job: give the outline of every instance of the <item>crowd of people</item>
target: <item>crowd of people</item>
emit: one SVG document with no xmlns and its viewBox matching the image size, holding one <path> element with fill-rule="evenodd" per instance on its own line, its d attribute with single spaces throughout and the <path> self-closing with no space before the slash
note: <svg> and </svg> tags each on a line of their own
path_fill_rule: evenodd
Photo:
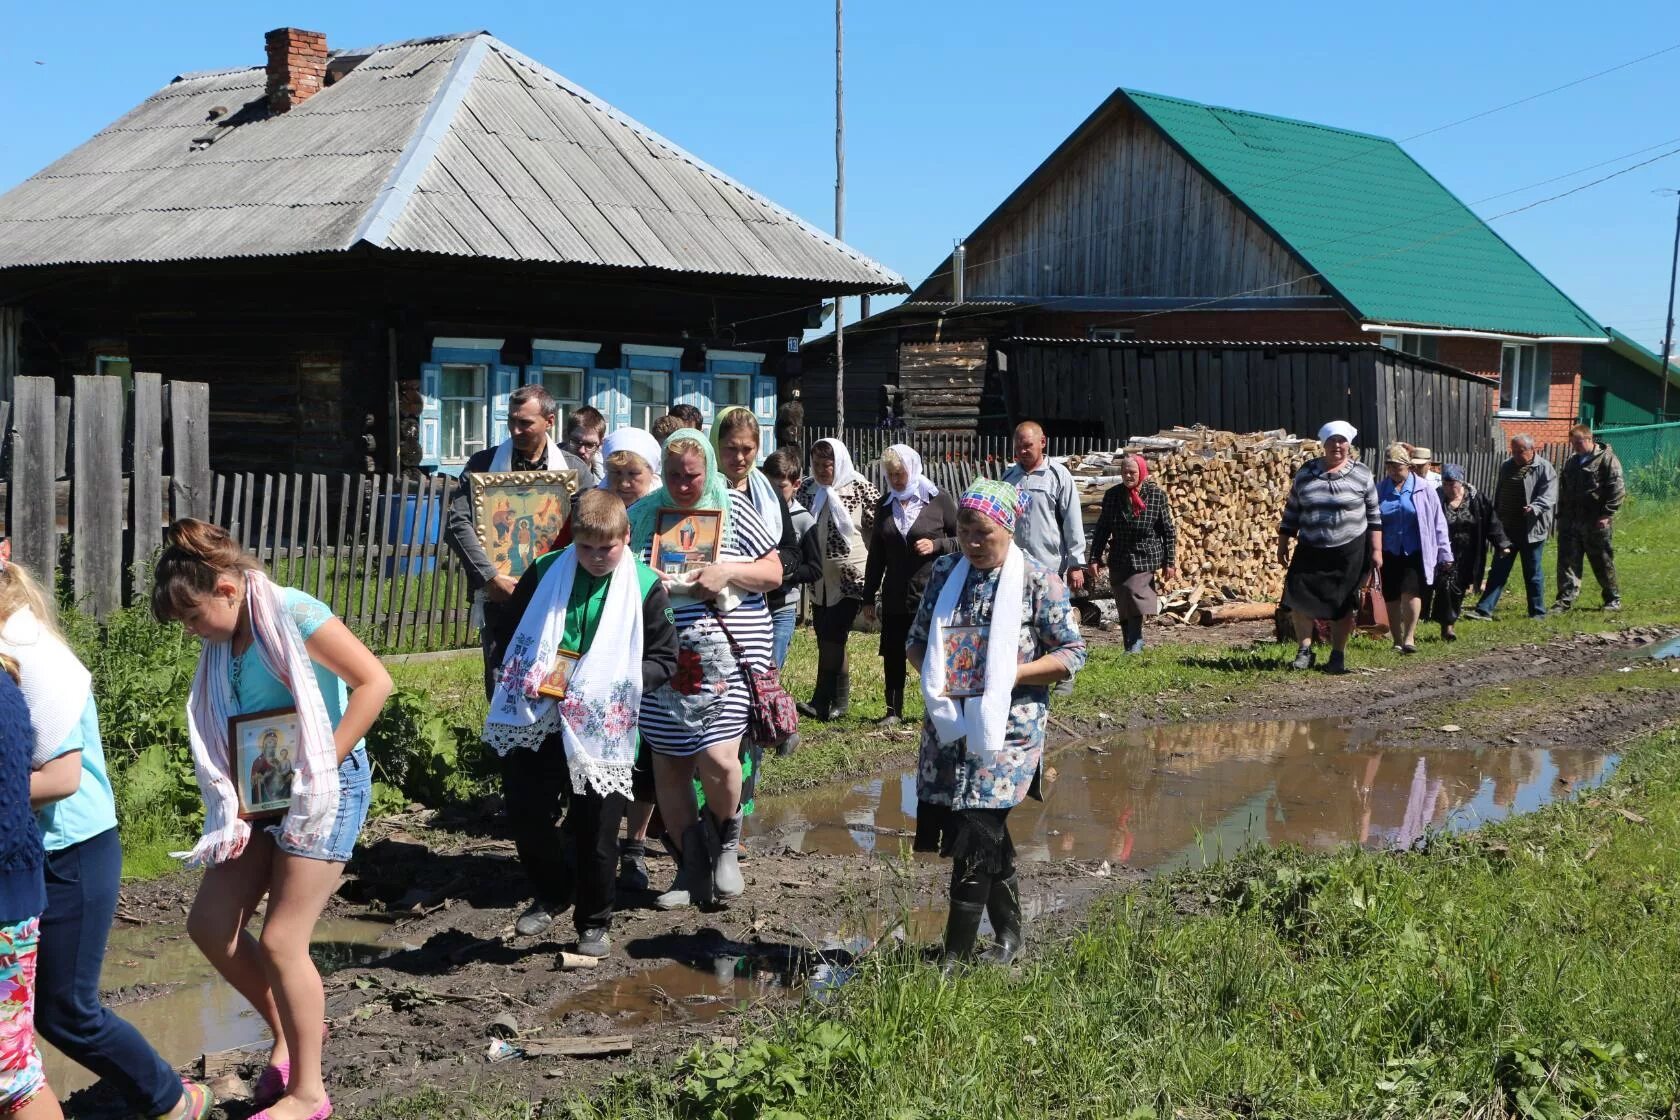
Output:
<svg viewBox="0 0 1680 1120">
<path fill-rule="evenodd" d="M 1583 562 L 1590 563 L 1608 612 L 1621 610 L 1612 543 L 1612 523 L 1626 496 L 1622 469 L 1613 452 L 1584 424 L 1570 429 L 1570 453 L 1560 470 L 1538 453 L 1533 437 L 1522 433 L 1509 440 L 1509 457 L 1500 465 L 1491 497 L 1471 487 L 1463 465 L 1447 463 L 1437 473 L 1428 448 L 1397 442 L 1384 449 L 1384 477 L 1379 482 L 1354 453 L 1357 429 L 1338 419 L 1318 432 L 1324 451 L 1295 475 L 1280 526 L 1278 561 L 1288 567 L 1283 600 L 1299 644 L 1292 668 L 1305 671 L 1315 665 L 1315 635 L 1326 626 L 1331 646 L 1325 669 L 1332 673 L 1346 672 L 1345 649 L 1365 597 L 1381 596 L 1395 652 L 1415 654 L 1418 624 L 1425 619 L 1439 623 L 1443 640 L 1456 641 L 1459 620 L 1490 621 L 1519 557 L 1522 563 L 1530 618 L 1546 617 L 1543 555 L 1555 527 L 1558 540 L 1558 584 L 1551 614 L 1571 611 L 1581 588 Z M 1462 607 L 1471 592 L 1481 596 L 1470 612 Z"/>
<path fill-rule="evenodd" d="M 923 709 L 916 776 L 916 847 L 952 860 L 944 963 L 974 960 L 983 918 L 994 930 L 986 960 L 1009 962 L 1024 941 L 1009 812 L 1039 795 L 1049 707 L 1087 660 L 1074 600 L 1105 562 L 1127 653 L 1139 651 L 1164 578 L 1176 578 L 1178 532 L 1169 502 L 1140 456 L 1121 462 L 1121 484 L 1105 494 L 1088 553 L 1077 488 L 1034 422 L 1016 428 L 1014 467 L 952 496 L 930 481 L 914 448 L 898 443 L 882 456 L 886 494 L 862 476 L 841 440 L 818 440 L 806 475 L 795 447 L 761 457 L 763 432 L 750 409 L 723 408 L 710 424 L 684 404 L 645 430 L 612 431 L 593 408 L 569 412 L 558 444 L 556 402 L 538 385 L 511 398 L 506 441 L 472 458 L 466 472 L 576 471 L 580 490 L 562 529 L 513 576 L 492 565 L 474 531 L 466 476 L 451 503 L 445 537 L 467 568 L 482 632 L 487 745 L 500 760 L 505 810 L 532 897 L 515 930 L 537 938 L 570 909 L 578 954 L 607 956 L 619 894 L 649 891 L 648 838 L 669 849 L 676 875 L 650 902 L 659 909 L 727 905 L 744 893 L 740 843 L 766 747 L 792 752 L 798 732 L 762 733 L 802 607 L 809 607 L 818 649 L 815 688 L 797 707 L 807 720 L 839 720 L 851 707 L 848 637 L 860 615 L 879 626 L 888 727 L 905 720 L 909 665 L 917 668 Z M 154 571 L 151 611 L 202 642 L 185 714 L 205 825 L 186 862 L 205 870 L 186 924 L 194 944 L 267 1023 L 274 1042 L 254 1090 L 259 1120 L 323 1120 L 333 1111 L 322 1075 L 324 993 L 309 939 L 365 824 L 372 784 L 365 738 L 393 687 L 382 662 L 318 599 L 277 585 L 226 530 L 187 518 L 170 525 Z M 181 1077 L 98 996 L 101 966 L 117 900 L 122 855 L 91 678 L 58 632 L 52 602 L 23 568 L 0 557 L 0 973 L 12 994 L 0 1003 L 0 1104 L 26 1118 L 62 1114 L 43 1074 L 35 1033 L 116 1086 L 140 1115 L 201 1120 L 213 1107 L 206 1087 Z M 1558 611 L 1572 607 L 1589 562 L 1611 610 L 1618 607 L 1610 529 L 1624 493 L 1616 457 L 1580 426 L 1561 474 L 1518 436 L 1492 495 L 1478 494 L 1456 463 L 1432 471 L 1428 448 L 1390 445 L 1381 482 L 1355 456 L 1352 426 L 1336 420 L 1319 432 L 1324 451 L 1294 477 L 1278 545 L 1303 669 L 1313 666 L 1316 628 L 1327 623 L 1330 672 L 1342 671 L 1363 589 L 1385 600 L 1395 649 L 1410 654 L 1426 618 L 1450 641 L 1461 618 L 1490 618 L 1518 558 L 1524 565 L 1530 613 L 1541 613 L 1541 548 L 1556 524 L 1560 542 Z M 660 524 L 700 516 L 717 524 L 716 552 L 675 574 L 659 570 Z M 265 731 L 250 771 L 257 801 L 290 800 L 267 816 L 241 802 L 240 721 L 279 713 L 294 731 L 283 746 Z"/>
</svg>

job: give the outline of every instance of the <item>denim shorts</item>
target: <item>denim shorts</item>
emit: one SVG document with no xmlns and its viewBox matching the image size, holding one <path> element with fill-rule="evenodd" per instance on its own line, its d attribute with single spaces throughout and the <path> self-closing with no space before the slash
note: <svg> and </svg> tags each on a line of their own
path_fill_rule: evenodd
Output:
<svg viewBox="0 0 1680 1120">
<path fill-rule="evenodd" d="M 343 863 L 350 859 L 369 810 L 372 782 L 370 764 L 364 746 L 358 745 L 339 767 L 340 793 L 336 820 L 330 834 L 319 844 L 309 848 L 293 845 L 281 839 L 277 825 L 268 830 L 275 836 L 277 847 L 289 854 L 306 858 Z"/>
</svg>

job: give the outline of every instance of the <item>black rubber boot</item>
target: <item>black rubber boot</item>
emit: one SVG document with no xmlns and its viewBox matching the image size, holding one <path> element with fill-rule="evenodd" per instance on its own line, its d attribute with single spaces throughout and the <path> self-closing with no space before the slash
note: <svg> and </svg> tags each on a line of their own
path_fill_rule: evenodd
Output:
<svg viewBox="0 0 1680 1120">
<path fill-rule="evenodd" d="M 835 674 L 819 666 L 816 685 L 811 699 L 808 703 L 804 701 L 796 701 L 796 708 L 801 716 L 820 721 L 826 721 L 834 692 Z"/>
<path fill-rule="evenodd" d="M 849 697 L 850 689 L 849 672 L 843 670 L 837 674 L 833 701 L 829 709 L 827 718 L 831 721 L 843 719 L 849 714 Z"/>
<path fill-rule="evenodd" d="M 1023 919 L 1016 875 L 1012 873 L 1006 877 L 995 879 L 990 888 L 986 909 L 994 930 L 995 946 L 982 956 L 985 962 L 1008 965 L 1021 951 L 1024 943 L 1023 932 Z"/>
<path fill-rule="evenodd" d="M 713 882 L 714 858 L 712 843 L 717 839 L 715 831 L 707 829 L 706 814 L 702 809 L 701 818 L 690 825 L 683 835 L 682 846 L 682 877 L 693 906 L 707 906 L 713 901 Z"/>
<path fill-rule="evenodd" d="M 976 874 L 971 878 L 952 883 L 950 905 L 941 966 L 946 972 L 973 959 L 980 923 L 985 913 L 991 886 L 990 875 Z"/>
</svg>

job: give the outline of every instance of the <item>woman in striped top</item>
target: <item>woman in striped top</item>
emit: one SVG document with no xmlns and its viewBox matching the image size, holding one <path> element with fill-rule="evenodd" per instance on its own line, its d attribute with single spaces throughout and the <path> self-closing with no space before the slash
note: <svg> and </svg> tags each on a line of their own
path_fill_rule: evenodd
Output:
<svg viewBox="0 0 1680 1120">
<path fill-rule="evenodd" d="M 746 675 L 752 666 L 772 663 L 772 628 L 764 593 L 781 586 L 782 568 L 777 546 L 745 491 L 733 490 L 718 469 L 713 447 L 699 431 L 684 428 L 670 434 L 664 446 L 663 487 L 638 502 L 630 511 L 633 544 L 654 568 L 654 532 L 661 509 L 721 511 L 718 561 L 678 579 L 667 579 L 680 644 L 677 674 L 669 683 L 644 696 L 640 717 L 641 733 L 653 752 L 656 787 L 662 817 L 682 860 L 678 883 L 657 901 L 661 909 L 738 897 L 744 886 L 736 858 L 742 785 L 739 749 L 748 721 L 750 698 Z M 697 807 L 693 784 L 697 775 L 706 796 L 705 812 Z"/>
<path fill-rule="evenodd" d="M 1382 522 L 1373 475 L 1352 453 L 1357 430 L 1340 420 L 1327 423 L 1318 433 L 1325 453 L 1304 466 L 1296 475 L 1283 513 L 1278 550 L 1278 563 L 1289 566 L 1282 603 L 1291 612 L 1299 645 L 1293 668 L 1304 671 L 1313 665 L 1314 622 L 1323 618 L 1331 622 L 1332 651 L 1325 669 L 1333 673 L 1345 672 L 1345 647 L 1352 632 L 1361 588 L 1369 575 L 1382 567 Z M 1298 540 L 1291 559 L 1290 539 Z"/>
</svg>

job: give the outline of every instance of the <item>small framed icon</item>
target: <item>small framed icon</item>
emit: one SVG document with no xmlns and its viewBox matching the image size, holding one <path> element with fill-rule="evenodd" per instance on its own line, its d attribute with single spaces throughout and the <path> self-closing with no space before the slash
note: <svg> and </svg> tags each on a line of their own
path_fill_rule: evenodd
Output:
<svg viewBox="0 0 1680 1120">
<path fill-rule="evenodd" d="M 537 691 L 539 695 L 555 699 L 562 699 L 566 697 L 570 681 L 580 660 L 581 654 L 562 649 L 558 651 L 554 667 L 538 686 Z"/>
<path fill-rule="evenodd" d="M 954 699 L 964 699 L 983 695 L 985 688 L 985 632 L 979 626 L 947 626 L 943 633 L 943 654 L 945 661 L 945 696 Z"/>
<path fill-rule="evenodd" d="M 719 557 L 722 513 L 718 510 L 688 510 L 666 506 L 658 511 L 655 529 L 652 567 L 668 578 L 684 576 L 716 562 Z"/>
<path fill-rule="evenodd" d="M 275 709 L 230 718 L 229 739 L 234 755 L 240 814 L 242 820 L 283 815 L 291 804 L 293 777 L 302 755 L 301 724 L 295 709 Z"/>
</svg>

